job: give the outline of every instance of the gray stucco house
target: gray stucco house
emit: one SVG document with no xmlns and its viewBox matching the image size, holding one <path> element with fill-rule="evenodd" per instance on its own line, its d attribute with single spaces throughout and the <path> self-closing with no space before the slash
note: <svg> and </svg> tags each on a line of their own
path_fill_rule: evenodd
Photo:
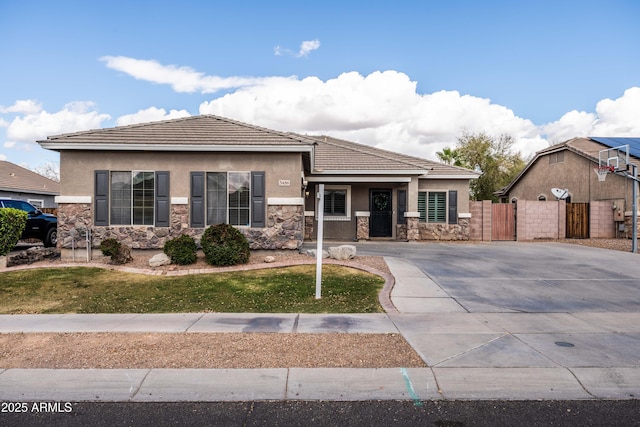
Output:
<svg viewBox="0 0 640 427">
<path fill-rule="evenodd" d="M 134 248 L 161 248 L 166 240 L 187 233 L 198 238 L 207 226 L 222 222 L 236 226 L 247 236 L 253 249 L 296 249 L 306 240 L 316 238 L 318 210 L 323 209 L 325 220 L 325 238 L 351 241 L 355 239 L 426 240 L 430 239 L 465 240 L 469 238 L 469 181 L 479 175 L 469 170 L 325 136 L 310 136 L 272 130 L 217 116 L 205 115 L 186 118 L 52 136 L 37 142 L 43 147 L 60 153 L 61 191 L 57 201 L 59 205 L 59 244 L 65 249 L 70 247 L 73 236 L 81 235 L 83 230 L 91 229 L 94 248 L 105 238 L 116 237 Z M 317 206 L 316 192 L 320 183 L 325 184 L 324 206 Z"/>
<path fill-rule="evenodd" d="M 56 208 L 55 197 L 60 194 L 60 185 L 59 183 L 20 166 L 6 161 L 0 161 L 0 198 L 6 198 L 24 200 L 39 208 Z"/>
</svg>

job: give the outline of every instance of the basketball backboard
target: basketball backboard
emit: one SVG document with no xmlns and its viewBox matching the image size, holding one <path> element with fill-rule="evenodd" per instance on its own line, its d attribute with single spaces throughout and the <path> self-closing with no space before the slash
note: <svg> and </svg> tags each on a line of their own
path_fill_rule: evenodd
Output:
<svg viewBox="0 0 640 427">
<path fill-rule="evenodd" d="M 629 145 L 620 146 L 605 149 L 599 151 L 599 166 L 613 168 L 612 172 L 629 171 Z"/>
</svg>

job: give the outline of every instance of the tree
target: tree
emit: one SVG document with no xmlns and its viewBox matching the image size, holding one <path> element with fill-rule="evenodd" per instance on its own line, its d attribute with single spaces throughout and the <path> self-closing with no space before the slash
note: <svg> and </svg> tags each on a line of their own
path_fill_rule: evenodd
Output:
<svg viewBox="0 0 640 427">
<path fill-rule="evenodd" d="M 439 159 L 443 162 L 450 165 L 462 167 L 466 166 L 461 158 L 460 153 L 458 149 L 453 149 L 449 147 L 445 147 L 442 151 L 436 153 Z"/>
<path fill-rule="evenodd" d="M 59 164 L 52 162 L 46 162 L 32 169 L 32 171 L 52 180 L 60 183 L 60 177 Z"/>
<path fill-rule="evenodd" d="M 465 132 L 462 137 L 458 138 L 458 144 L 456 150 L 459 154 L 460 158 L 468 168 L 481 171 L 482 175 L 470 184 L 471 197 L 475 200 L 498 200 L 494 192 L 507 185 L 524 169 L 526 163 L 519 152 L 513 152 L 515 141 L 511 136 L 504 134 L 495 139 L 484 133 L 473 134 Z"/>
</svg>

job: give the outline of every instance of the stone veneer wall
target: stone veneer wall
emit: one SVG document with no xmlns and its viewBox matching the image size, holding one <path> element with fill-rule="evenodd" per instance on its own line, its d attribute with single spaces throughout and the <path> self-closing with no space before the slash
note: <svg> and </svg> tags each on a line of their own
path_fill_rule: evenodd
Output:
<svg viewBox="0 0 640 427">
<path fill-rule="evenodd" d="M 92 236 L 92 247 L 97 248 L 104 239 L 114 238 L 133 249 L 162 249 L 166 241 L 177 237 L 183 234 L 189 235 L 198 241 L 204 232 L 205 228 L 189 228 L 189 214 L 187 205 L 171 205 L 171 227 L 135 226 L 113 226 L 99 227 L 93 226 L 92 209 L 91 204 L 60 204 L 58 208 L 58 246 L 63 249 L 80 248 L 86 248 L 86 230 L 90 227 Z M 251 249 L 296 249 L 302 244 L 304 220 L 303 206 L 291 206 L 269 205 L 267 211 L 267 226 L 263 228 L 240 228 L 249 241 Z"/>
<path fill-rule="evenodd" d="M 313 240 L 314 236 L 314 216 L 312 215 L 305 215 L 304 224 L 304 240 L 309 240 L 307 241 Z"/>
<path fill-rule="evenodd" d="M 370 216 L 358 216 L 356 219 L 356 240 L 368 240 L 370 237 Z"/>
<path fill-rule="evenodd" d="M 397 224 L 396 227 L 396 239 L 400 241 L 408 240 L 407 239 L 407 225 L 405 224 Z"/>
<path fill-rule="evenodd" d="M 419 240 L 459 241 L 463 241 L 470 240 L 471 232 L 470 219 L 466 218 L 459 218 L 457 224 L 435 223 L 419 223 Z"/>
</svg>

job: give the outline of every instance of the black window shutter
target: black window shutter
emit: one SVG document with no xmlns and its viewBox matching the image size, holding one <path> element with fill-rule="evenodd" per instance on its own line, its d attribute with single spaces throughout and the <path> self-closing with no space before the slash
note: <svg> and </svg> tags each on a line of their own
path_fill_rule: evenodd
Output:
<svg viewBox="0 0 640 427">
<path fill-rule="evenodd" d="M 407 190 L 397 190 L 398 204 L 398 211 L 397 224 L 405 224 L 406 222 L 405 214 L 407 210 Z"/>
<path fill-rule="evenodd" d="M 205 189 L 205 176 L 204 172 L 191 172 L 191 196 L 190 209 L 191 227 L 196 228 L 204 228 L 205 224 L 205 207 L 204 203 Z"/>
<path fill-rule="evenodd" d="M 458 217 L 457 219 L 458 214 L 457 203 L 457 191 L 455 190 L 450 190 L 449 193 L 449 205 L 448 209 L 449 213 L 449 224 L 457 224 L 458 222 Z"/>
<path fill-rule="evenodd" d="M 265 226 L 266 207 L 265 198 L 265 171 L 251 172 L 251 209 L 252 215 L 251 226 L 257 228 L 261 228 Z"/>
<path fill-rule="evenodd" d="M 95 200 L 94 225 L 97 226 L 109 226 L 109 171 L 105 170 L 96 170 L 94 182 Z"/>
<path fill-rule="evenodd" d="M 155 176 L 156 180 L 156 190 L 155 201 L 156 205 L 155 214 L 156 214 L 155 223 L 156 227 L 170 227 L 170 188 L 169 171 L 157 171 Z"/>
</svg>

